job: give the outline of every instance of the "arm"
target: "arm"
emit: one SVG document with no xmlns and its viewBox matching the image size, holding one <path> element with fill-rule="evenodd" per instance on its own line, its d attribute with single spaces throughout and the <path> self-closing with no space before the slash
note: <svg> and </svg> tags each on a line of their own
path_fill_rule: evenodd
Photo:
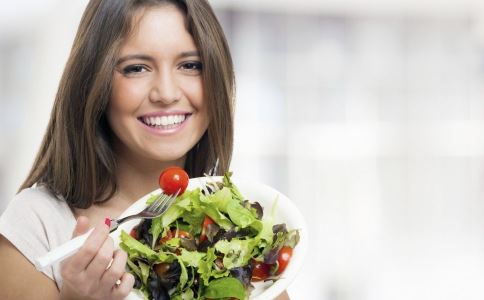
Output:
<svg viewBox="0 0 484 300">
<path fill-rule="evenodd" d="M 103 223 L 95 228 L 79 251 L 61 264 L 61 275 L 64 281 L 60 293 L 53 280 L 36 270 L 34 266 L 4 237 L 0 234 L 0 265 L 3 269 L 0 273 L 0 300 L 32 299 L 44 299 L 48 300 L 69 299 L 88 299 L 117 300 L 124 299 L 132 289 L 134 282 L 134 276 L 125 272 L 127 254 L 120 250 L 114 250 L 113 240 L 108 236 L 109 228 Z M 87 232 L 89 223 L 87 218 L 80 217 L 74 231 L 74 236 Z M 121 284 L 115 285 L 117 279 L 121 279 Z"/>
<path fill-rule="evenodd" d="M 273 300 L 290 300 L 289 296 L 287 292 L 288 291 L 285 291 L 276 298 Z"/>
<path fill-rule="evenodd" d="M 8 300 L 23 299 L 43 299 L 50 300 L 59 299 L 59 292 L 54 281 L 44 274 L 37 271 L 33 265 L 4 237 L 0 234 L 0 266 L 2 266 L 2 272 L 0 272 L 0 299 Z"/>
</svg>

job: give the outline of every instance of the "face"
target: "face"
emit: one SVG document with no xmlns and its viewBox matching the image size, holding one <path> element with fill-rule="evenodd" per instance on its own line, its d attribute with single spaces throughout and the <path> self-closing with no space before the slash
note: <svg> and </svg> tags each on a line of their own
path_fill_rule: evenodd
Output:
<svg viewBox="0 0 484 300">
<path fill-rule="evenodd" d="M 112 93 L 107 112 L 108 121 L 117 138 L 114 151 L 124 156 L 128 155 L 132 159 L 153 160 L 166 163 L 184 161 L 185 155 L 200 139 L 208 126 L 208 116 L 203 97 L 203 89 L 200 57 L 192 37 L 185 27 L 185 17 L 174 5 L 166 5 L 138 11 L 134 18 L 134 29 L 121 46 L 118 62 L 114 73 Z"/>
</svg>

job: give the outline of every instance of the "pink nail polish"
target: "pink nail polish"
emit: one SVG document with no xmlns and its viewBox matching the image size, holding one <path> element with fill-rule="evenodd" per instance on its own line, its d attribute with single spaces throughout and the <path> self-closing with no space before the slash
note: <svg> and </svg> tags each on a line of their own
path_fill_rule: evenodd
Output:
<svg viewBox="0 0 484 300">
<path fill-rule="evenodd" d="M 105 223 L 109 228 L 111 226 L 111 222 L 110 218 L 105 218 Z"/>
</svg>

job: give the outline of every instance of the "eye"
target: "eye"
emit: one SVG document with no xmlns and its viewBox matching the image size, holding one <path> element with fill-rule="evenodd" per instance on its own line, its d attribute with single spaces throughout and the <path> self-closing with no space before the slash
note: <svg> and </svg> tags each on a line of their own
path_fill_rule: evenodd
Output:
<svg viewBox="0 0 484 300">
<path fill-rule="evenodd" d="M 148 71 L 148 69 L 143 65 L 130 65 L 122 69 L 122 73 L 126 75 L 140 73 Z"/>
<path fill-rule="evenodd" d="M 200 62 L 195 61 L 193 62 L 186 62 L 181 65 L 181 68 L 188 71 L 193 72 L 200 72 L 202 69 L 202 63 Z"/>
</svg>

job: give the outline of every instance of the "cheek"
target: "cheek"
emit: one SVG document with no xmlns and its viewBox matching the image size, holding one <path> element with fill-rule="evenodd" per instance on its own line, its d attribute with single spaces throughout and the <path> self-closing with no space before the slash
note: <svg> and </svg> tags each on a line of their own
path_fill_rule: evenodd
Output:
<svg viewBox="0 0 484 300">
<path fill-rule="evenodd" d="M 204 132 L 207 128 L 209 123 L 208 110 L 208 105 L 204 95 L 204 91 L 202 81 L 201 83 L 201 80 L 195 85 L 191 87 L 193 88 L 191 92 L 192 97 L 192 105 L 196 108 L 199 113 L 200 117 L 201 126 L 202 127 Z"/>
<path fill-rule="evenodd" d="M 204 99 L 203 84 L 201 78 L 197 78 L 196 80 L 187 80 L 184 84 L 183 82 L 184 92 L 193 107 L 200 111 L 204 109 L 206 105 Z"/>
<path fill-rule="evenodd" d="M 135 84 L 132 80 L 127 80 L 118 74 L 117 74 L 113 81 L 113 87 L 110 101 L 108 111 L 109 115 L 135 112 L 140 105 L 145 95 L 145 91 L 139 83 Z"/>
</svg>

